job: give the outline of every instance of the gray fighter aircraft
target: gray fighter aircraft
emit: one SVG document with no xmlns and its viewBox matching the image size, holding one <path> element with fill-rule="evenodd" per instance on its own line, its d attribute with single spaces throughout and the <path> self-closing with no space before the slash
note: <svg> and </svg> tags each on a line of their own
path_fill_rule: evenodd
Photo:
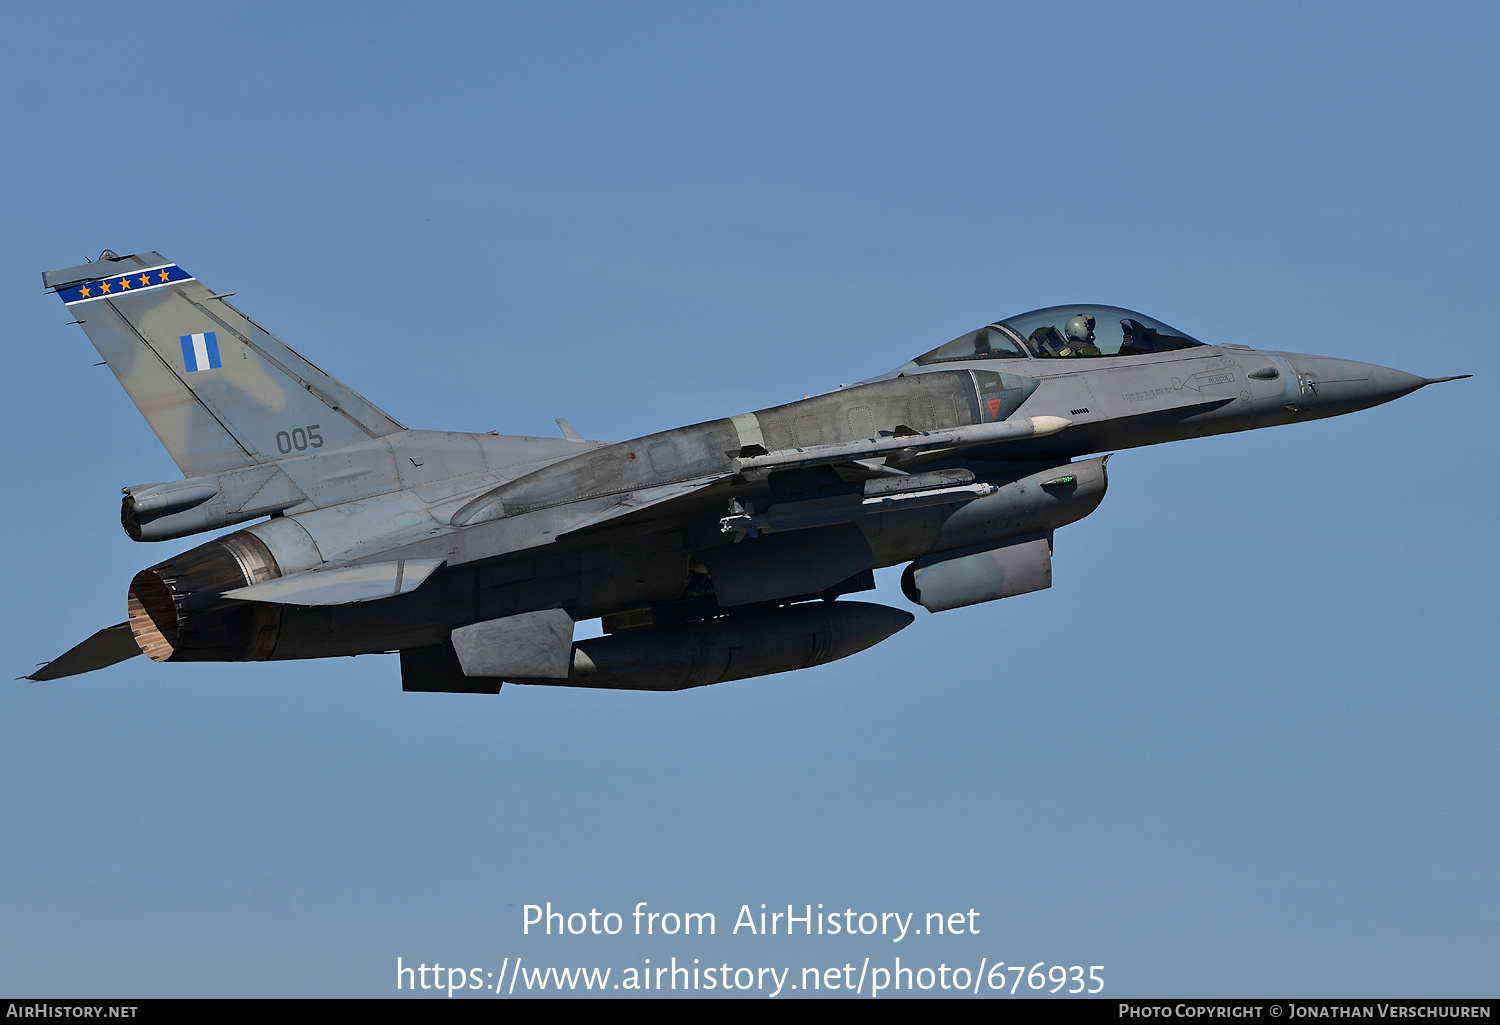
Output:
<svg viewBox="0 0 1500 1025">
<path fill-rule="evenodd" d="M 259 520 L 138 572 L 127 590 L 128 621 L 102 630 L 28 677 L 44 681 L 100 668 L 142 653 L 159 662 L 300 659 L 398 651 L 404 690 L 497 693 L 503 682 L 668 691 L 804 668 L 850 656 L 912 623 L 909 611 L 839 598 L 874 587 L 873 569 L 905 563 L 903 591 L 933 613 L 1049 588 L 1054 531 L 1093 512 L 1106 492 L 1106 451 L 1314 419 L 1372 407 L 1439 380 L 1347 360 L 1203 343 L 1137 312 L 1085 304 L 1039 310 L 973 330 L 877 378 L 788 404 L 612 444 L 586 440 L 561 418 L 562 439 L 410 430 L 294 351 L 160 253 L 119 257 L 107 250 L 97 262 L 44 273 L 186 477 L 124 488 L 122 526 L 133 540 L 157 542 Z M 574 642 L 574 623 L 602 616 L 604 636 Z"/>
</svg>

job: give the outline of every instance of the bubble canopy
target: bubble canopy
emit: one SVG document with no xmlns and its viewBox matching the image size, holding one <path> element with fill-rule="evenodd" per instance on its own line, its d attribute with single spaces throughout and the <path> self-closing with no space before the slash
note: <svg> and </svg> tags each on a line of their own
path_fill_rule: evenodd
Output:
<svg viewBox="0 0 1500 1025">
<path fill-rule="evenodd" d="M 1200 341 L 1142 314 L 1120 308 L 1102 306 L 1076 305 L 1041 309 L 991 324 L 962 336 L 916 358 L 918 364 L 958 360 L 1030 357 L 1048 359 L 1145 355 L 1204 345 Z"/>
</svg>

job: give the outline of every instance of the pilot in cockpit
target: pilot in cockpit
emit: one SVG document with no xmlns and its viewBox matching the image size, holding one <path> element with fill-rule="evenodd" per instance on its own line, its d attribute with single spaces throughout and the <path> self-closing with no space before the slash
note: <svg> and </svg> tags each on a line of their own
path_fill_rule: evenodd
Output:
<svg viewBox="0 0 1500 1025">
<path fill-rule="evenodd" d="M 1081 314 L 1071 317 L 1066 323 L 1064 333 L 1072 355 L 1081 356 L 1100 356 L 1101 352 L 1096 343 L 1094 332 L 1096 322 L 1094 316 Z"/>
<path fill-rule="evenodd" d="M 1042 326 L 1032 333 L 1029 339 L 1040 357 L 1073 357 L 1102 355 L 1094 336 L 1095 319 L 1092 315 L 1078 314 L 1068 319 L 1061 334 L 1053 325 Z"/>
</svg>

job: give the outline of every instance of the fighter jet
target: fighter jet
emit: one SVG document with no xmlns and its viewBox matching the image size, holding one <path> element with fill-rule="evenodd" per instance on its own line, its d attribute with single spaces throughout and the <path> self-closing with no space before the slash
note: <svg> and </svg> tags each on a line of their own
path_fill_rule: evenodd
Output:
<svg viewBox="0 0 1500 1025">
<path fill-rule="evenodd" d="M 96 262 L 43 273 L 44 286 L 62 299 L 184 474 L 184 479 L 125 487 L 120 520 L 132 540 L 155 543 L 250 523 L 141 570 L 127 587 L 128 620 L 103 630 L 27 677 L 40 682 L 98 669 L 140 654 L 162 663 L 280 660 L 397 652 L 405 691 L 498 693 L 503 683 L 672 691 L 815 666 L 861 652 L 914 622 L 911 611 L 844 598 L 875 587 L 873 570 L 905 564 L 900 583 L 910 602 L 934 613 L 1050 588 L 1054 532 L 1094 511 L 1106 493 L 1108 453 L 1114 450 L 1334 416 L 1381 404 L 1438 381 L 1363 362 L 1202 342 L 1138 312 L 1097 305 L 1053 307 L 994 322 L 937 347 L 878 377 L 799 401 L 615 443 L 586 440 L 560 418 L 561 439 L 411 430 L 286 345 L 178 265 L 155 252 L 120 257 L 107 250 Z M 575 624 L 598 617 L 604 635 L 575 642 Z"/>
</svg>

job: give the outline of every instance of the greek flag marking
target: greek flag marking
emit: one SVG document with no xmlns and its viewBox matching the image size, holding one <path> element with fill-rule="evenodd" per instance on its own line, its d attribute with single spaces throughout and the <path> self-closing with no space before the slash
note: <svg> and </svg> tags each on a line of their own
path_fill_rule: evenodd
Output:
<svg viewBox="0 0 1500 1025">
<path fill-rule="evenodd" d="M 222 364 L 216 338 L 216 331 L 196 334 L 180 336 L 185 368 L 189 372 L 220 368 Z"/>
</svg>

